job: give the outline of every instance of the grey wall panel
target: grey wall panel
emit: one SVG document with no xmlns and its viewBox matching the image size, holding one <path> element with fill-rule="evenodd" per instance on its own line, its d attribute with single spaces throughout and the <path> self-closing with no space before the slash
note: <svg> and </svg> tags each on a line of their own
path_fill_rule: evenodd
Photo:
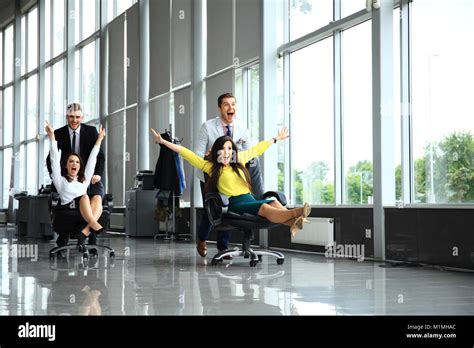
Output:
<svg viewBox="0 0 474 348">
<path fill-rule="evenodd" d="M 127 96 L 127 106 L 137 103 L 138 89 L 139 51 L 139 28 L 138 7 L 138 3 L 137 3 L 127 11 L 127 54 L 128 60 L 126 90 Z"/>
<path fill-rule="evenodd" d="M 163 133 L 165 129 L 169 130 L 170 118 L 170 100 L 169 95 L 165 95 L 150 102 L 149 111 L 149 126 L 154 129 L 158 132 Z M 157 143 L 156 145 L 153 137 L 151 133 L 149 133 L 150 162 L 150 170 L 155 170 L 156 163 L 159 156 L 159 151 L 160 147 Z"/>
<path fill-rule="evenodd" d="M 117 110 L 121 109 L 125 106 L 124 75 L 124 15 L 121 15 L 108 25 L 108 31 L 109 43 L 108 47 L 109 51 L 108 55 L 109 59 L 108 74 L 108 112 L 109 114 Z"/>
<path fill-rule="evenodd" d="M 229 92 L 233 93 L 234 87 L 233 75 L 233 71 L 229 71 L 215 76 L 206 80 L 206 99 L 207 103 L 206 110 L 206 119 L 208 120 L 219 116 L 217 102 L 219 95 Z"/>
<path fill-rule="evenodd" d="M 169 91 L 170 87 L 170 0 L 162 0 L 160 1 L 150 1 L 149 5 L 150 13 L 150 31 L 149 35 L 150 39 L 150 79 L 149 94 L 150 98 L 160 95 Z"/>
<path fill-rule="evenodd" d="M 182 85 L 191 81 L 191 68 L 192 64 L 191 49 L 192 38 L 191 31 L 192 25 L 191 0 L 172 0 L 172 44 L 172 86 L 175 87 Z"/>
<path fill-rule="evenodd" d="M 138 134 L 138 127 L 137 106 L 126 110 L 126 134 L 125 163 L 125 189 L 128 190 L 134 186 L 136 172 L 138 171 L 137 165 L 138 161 L 138 140 L 137 142 Z"/>
<path fill-rule="evenodd" d="M 191 88 L 185 88 L 175 93 L 174 98 L 175 138 L 182 139 L 182 145 L 190 149 L 191 149 L 192 124 L 190 111 L 191 109 Z M 183 194 L 183 199 L 188 202 L 191 200 L 190 193 L 192 167 L 187 161 L 183 161 L 186 184 L 186 188 Z"/>
<path fill-rule="evenodd" d="M 255 58 L 259 56 L 259 52 L 261 45 L 261 28 L 260 21 L 262 2 L 261 0 L 236 0 L 236 35 L 235 40 L 236 47 L 235 58 L 238 58 L 239 62 L 243 62 Z"/>
<path fill-rule="evenodd" d="M 2 30 L 4 26 L 8 24 L 14 19 L 15 7 L 15 1 L 11 0 L 9 3 L 4 5 L 0 12 L 0 27 Z"/>
<path fill-rule="evenodd" d="M 124 205 L 124 154 L 125 150 L 124 143 L 124 112 L 120 112 L 111 116 L 107 117 L 107 132 L 108 136 L 106 137 L 107 145 L 107 156 L 106 160 L 107 166 L 107 191 L 113 194 L 114 198 L 114 205 L 119 206 Z"/>
<path fill-rule="evenodd" d="M 233 25 L 232 0 L 207 0 L 207 7 L 207 75 L 209 75 L 232 65 L 233 63 Z"/>
</svg>

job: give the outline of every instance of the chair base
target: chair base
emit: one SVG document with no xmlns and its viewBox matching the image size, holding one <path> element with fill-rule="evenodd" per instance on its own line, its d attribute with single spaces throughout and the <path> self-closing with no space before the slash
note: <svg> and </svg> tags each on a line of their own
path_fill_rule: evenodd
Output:
<svg viewBox="0 0 474 348">
<path fill-rule="evenodd" d="M 85 250 L 82 254 L 82 259 L 86 260 L 90 258 L 90 254 L 98 255 L 98 249 L 102 249 L 109 252 L 109 258 L 115 258 L 115 253 L 114 249 L 104 245 L 93 245 L 87 244 L 85 246 Z M 69 242 L 67 245 L 54 247 L 49 252 L 49 257 L 52 262 L 58 255 L 60 251 L 67 250 L 77 250 L 77 243 Z M 95 250 L 95 252 L 90 253 L 90 250 Z"/>
<path fill-rule="evenodd" d="M 262 256 L 265 255 L 269 256 L 273 256 L 277 258 L 277 264 L 280 265 L 284 263 L 284 255 L 277 251 L 273 251 L 269 250 L 261 249 L 254 250 L 250 248 L 241 250 L 237 248 L 220 251 L 213 257 L 211 261 L 211 265 L 217 265 L 223 262 L 223 258 L 227 256 L 238 257 L 250 258 L 249 265 L 254 268 L 257 264 L 257 263 L 262 261 Z"/>
</svg>

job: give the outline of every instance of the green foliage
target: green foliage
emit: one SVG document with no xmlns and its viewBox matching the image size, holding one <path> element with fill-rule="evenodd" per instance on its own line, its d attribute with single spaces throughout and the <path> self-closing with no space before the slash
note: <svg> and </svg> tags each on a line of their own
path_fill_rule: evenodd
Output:
<svg viewBox="0 0 474 348">
<path fill-rule="evenodd" d="M 427 174 L 426 165 L 427 162 L 425 158 L 419 158 L 415 160 L 414 165 L 415 180 L 414 184 L 415 190 L 415 203 L 427 203 L 426 182 L 426 177 L 427 179 L 426 172 Z"/>
<path fill-rule="evenodd" d="M 437 143 L 429 144 L 425 147 L 425 153 L 423 157 L 414 160 L 414 173 L 415 203 L 429 203 L 431 183 L 431 158 L 433 158 L 433 183 L 435 203 L 474 203 L 474 136 L 469 132 L 455 132 L 447 136 Z M 315 204 L 334 204 L 334 184 L 331 179 L 326 178 L 329 172 L 328 162 L 316 161 L 304 169 L 294 171 L 294 178 L 296 199 L 295 204 L 302 204 L 305 200 Z M 371 161 L 358 161 L 354 166 L 350 167 L 345 175 L 346 189 L 346 196 L 345 203 L 352 204 L 368 203 L 368 197 L 373 195 L 373 166 Z M 401 164 L 395 168 L 396 199 L 401 199 Z M 283 172 L 281 169 L 278 179 L 279 189 L 283 189 Z M 361 198 L 361 183 L 362 185 L 362 201 Z M 431 148 L 433 152 L 431 157 Z"/>
<path fill-rule="evenodd" d="M 368 204 L 368 196 L 373 196 L 373 166 L 371 161 L 366 160 L 357 162 L 355 166 L 350 167 L 346 175 L 346 203 L 351 204 Z M 361 185 L 362 187 L 362 198 L 361 195 Z"/>
<path fill-rule="evenodd" d="M 310 2 L 307 1 L 309 0 L 292 0 L 291 3 L 292 8 L 294 9 L 298 8 L 300 12 L 306 14 L 312 11 L 312 6 Z"/>
<path fill-rule="evenodd" d="M 469 132 L 453 132 L 437 143 L 433 144 L 433 184 L 436 203 L 459 203 L 474 202 L 474 136 Z M 425 149 L 425 161 L 429 163 L 430 156 L 429 149 Z M 429 165 L 427 169 L 427 178 L 431 178 Z"/>
<path fill-rule="evenodd" d="M 296 188 L 295 186 L 296 200 L 296 204 L 302 204 L 307 201 L 313 204 L 334 204 L 334 184 L 327 177 L 329 170 L 329 166 L 327 162 L 317 161 L 310 164 L 307 168 L 302 171 L 296 171 L 295 178 Z"/>
</svg>

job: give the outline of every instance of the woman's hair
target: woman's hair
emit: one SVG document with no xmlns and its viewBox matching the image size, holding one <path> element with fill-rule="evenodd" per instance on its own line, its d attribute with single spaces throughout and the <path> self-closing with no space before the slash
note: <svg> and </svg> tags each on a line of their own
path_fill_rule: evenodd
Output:
<svg viewBox="0 0 474 348">
<path fill-rule="evenodd" d="M 78 181 L 82 183 L 83 182 L 85 181 L 85 168 L 82 159 L 77 153 L 73 152 L 71 152 L 62 160 L 61 167 L 61 175 L 65 177 L 68 182 L 71 182 L 72 180 L 69 176 L 67 170 L 67 165 L 68 161 L 71 156 L 75 156 L 79 158 L 80 167 L 77 175 Z"/>
<path fill-rule="evenodd" d="M 222 172 L 224 165 L 218 161 L 219 155 L 220 157 L 219 151 L 223 149 L 224 144 L 228 141 L 231 141 L 233 151 L 232 158 L 229 165 L 231 166 L 233 171 L 237 173 L 246 183 L 250 190 L 252 191 L 250 175 L 246 167 L 238 162 L 238 150 L 236 145 L 233 141 L 231 137 L 227 136 L 222 136 L 217 138 L 212 147 L 210 155 L 207 159 L 212 162 L 213 166 L 208 179 L 205 186 L 205 192 L 218 192 L 217 185 L 219 177 Z M 244 173 L 244 178 L 239 170 L 239 169 Z"/>
</svg>

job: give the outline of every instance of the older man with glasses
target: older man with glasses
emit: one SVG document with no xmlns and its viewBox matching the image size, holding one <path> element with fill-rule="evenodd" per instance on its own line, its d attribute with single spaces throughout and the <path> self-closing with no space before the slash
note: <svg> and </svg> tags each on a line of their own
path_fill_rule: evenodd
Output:
<svg viewBox="0 0 474 348">
<path fill-rule="evenodd" d="M 67 125 L 53 131 L 58 144 L 58 149 L 61 150 L 61 162 L 69 153 L 74 153 L 80 156 L 84 163 L 87 163 L 90 154 L 98 136 L 98 132 L 96 128 L 82 123 L 84 118 L 80 103 L 72 103 L 67 106 L 66 119 Z M 98 219 L 101 215 L 102 211 L 102 201 L 105 194 L 105 190 L 101 180 L 103 174 L 105 159 L 104 153 L 100 150 L 97 156 L 97 161 L 91 183 L 87 192 L 89 196 L 93 215 Z M 68 241 L 59 236 L 57 242 L 58 246 L 67 245 Z M 95 238 L 95 234 L 90 234 L 89 240 L 89 244 L 93 245 L 96 244 Z M 49 154 L 46 161 L 48 170 L 51 176 L 51 165 Z"/>
</svg>

